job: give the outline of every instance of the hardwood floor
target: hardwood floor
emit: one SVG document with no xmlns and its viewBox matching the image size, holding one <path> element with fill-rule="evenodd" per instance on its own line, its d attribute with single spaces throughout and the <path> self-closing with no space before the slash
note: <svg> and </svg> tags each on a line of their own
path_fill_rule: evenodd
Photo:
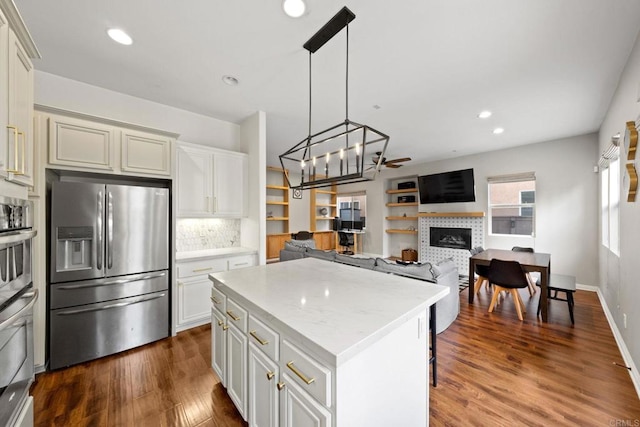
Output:
<svg viewBox="0 0 640 427">
<path fill-rule="evenodd" d="M 523 292 L 522 297 L 528 309 L 523 323 L 517 319 L 510 297 L 491 313 L 487 313 L 491 294 L 482 291 L 474 304 L 469 307 L 465 290 L 460 294 L 461 312 L 455 323 L 438 337 L 438 387 L 430 389 L 430 425 L 526 425 L 530 426 L 569 425 L 589 426 L 634 425 L 640 418 L 640 403 L 627 370 L 613 363 L 624 364 L 595 292 L 576 291 L 575 326 L 571 326 L 566 303 L 552 301 L 550 309 L 550 322 L 545 324 L 535 318 L 538 293 L 531 299 Z M 174 337 L 123 353 L 58 371 L 39 375 L 33 389 L 36 426 L 246 426 L 210 367 L 210 327 L 204 326 L 183 332 Z"/>
</svg>

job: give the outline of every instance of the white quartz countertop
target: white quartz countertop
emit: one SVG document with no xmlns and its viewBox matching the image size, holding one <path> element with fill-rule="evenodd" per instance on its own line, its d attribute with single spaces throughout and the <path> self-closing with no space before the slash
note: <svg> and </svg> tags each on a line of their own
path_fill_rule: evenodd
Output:
<svg viewBox="0 0 640 427">
<path fill-rule="evenodd" d="M 270 264 L 263 266 L 210 274 L 215 286 L 248 310 L 286 329 L 288 334 L 311 341 L 316 349 L 321 351 L 338 366 L 355 355 L 448 294 L 450 288 L 436 284 L 312 258 L 305 258 L 299 260 Z M 429 330 L 426 324 L 424 334 Z"/>
<path fill-rule="evenodd" d="M 231 247 L 227 248 L 209 249 L 202 250 L 190 251 L 176 252 L 176 261 L 208 258 L 213 258 L 237 255 L 252 254 L 257 253 L 257 250 L 244 247 Z"/>
</svg>

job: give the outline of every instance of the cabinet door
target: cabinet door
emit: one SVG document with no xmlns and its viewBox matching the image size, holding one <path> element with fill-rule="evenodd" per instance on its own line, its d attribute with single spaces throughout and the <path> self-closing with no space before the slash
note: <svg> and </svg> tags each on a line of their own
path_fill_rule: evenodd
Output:
<svg viewBox="0 0 640 427">
<path fill-rule="evenodd" d="M 226 372 L 227 378 L 227 391 L 229 396 L 244 419 L 247 420 L 247 346 L 247 339 L 246 335 L 233 325 L 229 325 L 227 331 L 227 368 Z"/>
<path fill-rule="evenodd" d="M 277 427 L 279 422 L 279 393 L 276 386 L 279 376 L 278 366 L 261 352 L 253 343 L 249 343 L 249 365 L 248 369 L 249 395 L 249 426 L 262 427 Z"/>
<path fill-rule="evenodd" d="M 248 197 L 247 176 L 247 156 L 242 154 L 224 153 L 216 153 L 214 155 L 214 162 L 213 171 L 214 175 L 213 184 L 214 192 L 213 190 L 214 201 L 213 212 L 215 216 L 222 217 L 240 217 L 246 215 L 246 206 Z"/>
<path fill-rule="evenodd" d="M 291 239 L 290 233 L 285 235 L 267 235 L 267 254 L 266 259 L 278 259 L 280 250 L 284 248 L 284 242 Z"/>
<path fill-rule="evenodd" d="M 286 374 L 282 374 L 282 379 L 285 385 L 281 392 L 280 400 L 282 427 L 324 427 L 331 426 L 331 413 L 324 407 L 319 404 L 296 384 L 293 379 Z"/>
<path fill-rule="evenodd" d="M 207 217 L 212 215 L 211 211 L 213 202 L 211 195 L 211 174 L 212 166 L 211 153 L 204 150 L 195 149 L 188 147 L 180 147 L 177 151 L 177 170 L 178 192 L 177 196 L 178 202 L 178 211 L 177 215 L 183 217 Z"/>
<path fill-rule="evenodd" d="M 49 163 L 53 165 L 59 165 L 86 168 L 107 171 L 114 171 L 114 153 L 116 129 L 109 125 L 60 116 L 51 116 L 49 120 Z"/>
<path fill-rule="evenodd" d="M 9 93 L 9 125 L 15 127 L 10 134 L 8 156 L 8 171 L 17 171 L 9 175 L 9 179 L 18 183 L 29 186 L 33 185 L 33 99 L 34 73 L 33 66 L 26 52 L 13 31 L 9 30 L 8 89 Z"/>
<path fill-rule="evenodd" d="M 205 276 L 201 276 L 190 280 L 178 280 L 178 329 L 187 324 L 191 326 L 195 326 L 206 323 L 209 319 L 209 311 L 211 306 L 209 296 L 211 289 L 211 281 Z"/>
<path fill-rule="evenodd" d="M 171 165 L 172 139 L 170 138 L 152 134 L 127 130 L 123 130 L 121 135 L 121 168 L 123 171 L 154 175 L 160 175 L 167 176 L 171 175 Z"/>
<path fill-rule="evenodd" d="M 8 55 L 3 53 L 0 57 L 0 126 L 2 130 L 0 133 L 0 174 L 6 177 L 8 166 L 8 156 L 9 142 L 13 143 L 13 134 L 11 129 L 7 128 L 9 116 L 8 69 Z M 8 47 L 9 29 L 8 22 L 4 14 L 0 10 L 0 51 L 5 52 Z"/>
<path fill-rule="evenodd" d="M 226 353 L 226 333 L 227 329 L 225 316 L 217 310 L 212 308 L 211 311 L 211 330 L 212 336 L 211 343 L 212 367 L 219 378 L 222 385 L 226 387 Z"/>
</svg>

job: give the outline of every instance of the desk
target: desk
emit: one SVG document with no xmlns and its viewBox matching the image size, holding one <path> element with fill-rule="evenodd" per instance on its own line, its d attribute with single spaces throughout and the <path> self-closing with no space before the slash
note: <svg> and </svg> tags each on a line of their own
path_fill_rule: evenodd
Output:
<svg viewBox="0 0 640 427">
<path fill-rule="evenodd" d="M 491 260 L 495 258 L 497 259 L 511 261 L 518 261 L 527 272 L 539 272 L 541 276 L 540 284 L 541 288 L 540 300 L 542 319 L 545 323 L 547 320 L 547 289 L 549 281 L 550 267 L 550 254 L 534 252 L 535 253 L 521 252 L 516 252 L 509 250 L 491 249 L 487 249 L 469 258 L 469 295 L 468 300 L 471 305 L 474 299 L 473 284 L 475 265 L 489 265 Z"/>
<path fill-rule="evenodd" d="M 340 246 L 339 243 L 339 237 L 338 233 L 340 232 L 353 234 L 354 240 L 354 253 L 362 253 L 363 247 L 363 239 L 365 232 L 364 230 L 357 230 L 346 229 L 342 230 L 335 231 L 335 245 L 336 251 L 339 251 Z M 360 249 L 358 249 L 358 241 L 360 241 Z M 357 236 L 361 236 L 360 238 Z"/>
</svg>

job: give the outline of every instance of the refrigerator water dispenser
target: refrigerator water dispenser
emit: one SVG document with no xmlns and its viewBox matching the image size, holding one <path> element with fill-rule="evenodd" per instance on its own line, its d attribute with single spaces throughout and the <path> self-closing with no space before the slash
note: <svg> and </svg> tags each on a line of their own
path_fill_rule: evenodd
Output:
<svg viewBox="0 0 640 427">
<path fill-rule="evenodd" d="M 60 272 L 65 271 L 92 269 L 93 226 L 82 226 L 80 227 L 59 227 L 57 230 L 57 242 L 56 271 Z"/>
</svg>

